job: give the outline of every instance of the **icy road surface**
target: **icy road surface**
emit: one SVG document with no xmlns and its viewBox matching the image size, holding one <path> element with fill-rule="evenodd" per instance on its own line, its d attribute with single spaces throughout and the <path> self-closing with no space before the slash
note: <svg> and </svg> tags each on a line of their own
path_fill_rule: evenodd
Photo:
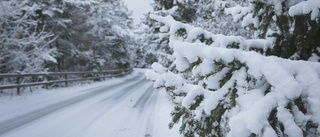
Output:
<svg viewBox="0 0 320 137">
<path fill-rule="evenodd" d="M 171 121 L 170 112 L 173 108 L 173 106 L 165 93 L 153 89 L 152 82 L 145 79 L 144 70 L 136 70 L 132 75 L 121 78 L 112 79 L 102 82 L 59 89 L 38 91 L 20 96 L 12 96 L 0 97 L 0 137 L 169 137 L 176 137 L 180 136 L 177 127 L 169 131 L 168 124 Z"/>
</svg>

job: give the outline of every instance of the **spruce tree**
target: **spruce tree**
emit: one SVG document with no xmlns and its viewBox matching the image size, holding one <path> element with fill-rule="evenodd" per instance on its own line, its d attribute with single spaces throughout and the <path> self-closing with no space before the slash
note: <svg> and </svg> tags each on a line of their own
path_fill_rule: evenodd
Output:
<svg viewBox="0 0 320 137">
<path fill-rule="evenodd" d="M 122 1 L 114 0 L 109 1 L 103 0 L 99 0 L 99 4 L 93 6 L 92 11 L 92 17 L 90 17 L 88 22 L 94 27 L 90 31 L 90 33 L 95 36 L 93 48 L 92 47 L 93 53 L 93 59 L 90 66 L 90 69 L 95 71 L 107 69 L 112 69 L 127 68 L 131 67 L 132 63 L 128 49 L 133 40 L 131 33 L 129 32 L 132 28 L 133 21 L 130 13 L 123 3 Z"/>
<path fill-rule="evenodd" d="M 317 58 L 317 51 L 309 52 L 307 57 L 302 57 L 307 50 L 299 45 L 312 49 L 309 43 L 302 44 L 300 40 L 304 38 L 310 38 L 316 50 L 319 43 L 314 43 L 318 37 L 314 33 L 318 31 L 319 12 L 320 5 L 311 0 L 302 2 L 270 1 L 251 0 L 247 7 L 237 6 L 226 10 L 227 13 L 232 14 L 235 20 L 242 20 L 241 25 L 255 30 L 255 39 L 246 39 L 242 37 L 217 35 L 201 29 L 176 21 L 170 17 L 151 16 L 151 18 L 163 23 L 169 28 L 160 31 L 169 35 L 170 46 L 173 50 L 174 61 L 177 71 L 171 71 L 158 64 L 152 65 L 153 70 L 147 72 L 148 78 L 155 81 L 154 86 L 163 90 L 170 94 L 176 106 L 172 113 L 173 119 L 170 128 L 176 123 L 181 122 L 180 132 L 185 136 L 228 136 L 232 137 L 265 136 L 320 136 L 319 104 L 318 83 L 320 79 L 319 63 L 313 63 L 305 61 L 293 61 L 289 59 L 309 60 Z M 314 29 L 308 30 L 303 26 L 295 26 L 297 22 Z M 291 11 L 295 8 L 308 7 L 313 6 L 317 7 Z M 294 42 L 286 43 L 292 36 L 296 36 Z M 303 15 L 303 20 L 296 20 Z M 269 55 L 277 55 L 277 57 Z"/>
<path fill-rule="evenodd" d="M 54 58 L 57 56 L 56 49 L 52 48 L 49 46 L 55 38 L 51 32 L 46 30 L 46 26 L 39 25 L 38 15 L 37 13 L 38 9 L 41 9 L 41 6 L 37 4 L 33 4 L 28 1 L 19 2 L 17 1 L 0 1 L 0 6 L 2 10 L 0 14 L 0 43 L 1 41 L 0 50 L 0 72 L 3 73 L 24 72 L 25 73 L 38 72 L 42 72 L 47 71 L 46 67 L 46 63 L 49 62 L 55 63 L 57 60 Z"/>
<path fill-rule="evenodd" d="M 90 48 L 91 45 L 90 40 L 91 36 L 87 33 L 91 27 L 87 24 L 87 20 L 90 15 L 89 9 L 96 1 L 92 0 L 84 2 L 85 1 L 68 1 L 54 0 L 50 1 L 40 0 L 30 0 L 29 3 L 31 5 L 38 5 L 41 7 L 36 11 L 37 15 L 38 25 L 45 27 L 46 31 L 53 33 L 56 38 L 55 41 L 50 44 L 51 48 L 57 49 L 57 54 L 56 58 L 57 62 L 48 62 L 46 65 L 50 71 L 65 71 L 86 70 L 87 66 L 86 64 L 89 62 L 90 58 L 86 53 Z"/>
</svg>

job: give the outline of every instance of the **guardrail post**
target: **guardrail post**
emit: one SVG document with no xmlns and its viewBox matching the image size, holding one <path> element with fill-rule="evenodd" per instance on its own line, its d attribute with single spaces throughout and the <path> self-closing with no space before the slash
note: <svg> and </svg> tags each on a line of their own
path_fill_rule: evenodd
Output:
<svg viewBox="0 0 320 137">
<path fill-rule="evenodd" d="M 19 76 L 21 75 L 17 76 L 16 81 L 17 86 L 18 84 L 17 89 L 17 94 L 20 95 L 20 87 L 21 81 L 20 80 L 21 76 Z"/>
<path fill-rule="evenodd" d="M 106 74 L 105 71 L 103 74 L 102 72 L 103 81 L 105 81 L 106 77 L 105 78 Z"/>
<path fill-rule="evenodd" d="M 68 78 L 68 75 L 66 73 L 64 76 L 66 81 L 65 84 L 68 88 L 68 80 L 67 82 Z"/>
<path fill-rule="evenodd" d="M 81 78 L 84 78 L 85 77 L 84 73 L 81 73 Z M 81 81 L 81 83 L 80 81 L 81 85 L 85 84 Z"/>
<path fill-rule="evenodd" d="M 46 78 L 45 81 L 48 82 L 49 80 L 49 75 L 48 74 L 44 77 Z M 45 84 L 45 88 L 48 89 L 49 89 L 48 86 L 48 84 Z"/>
</svg>

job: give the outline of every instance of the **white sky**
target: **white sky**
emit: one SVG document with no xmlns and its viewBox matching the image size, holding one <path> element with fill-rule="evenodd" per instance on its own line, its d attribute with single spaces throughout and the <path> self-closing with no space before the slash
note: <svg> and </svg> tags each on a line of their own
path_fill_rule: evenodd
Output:
<svg viewBox="0 0 320 137">
<path fill-rule="evenodd" d="M 152 6 L 151 8 L 150 4 L 152 0 L 123 0 L 126 5 L 127 5 L 129 10 L 133 11 L 133 17 L 136 25 L 137 24 L 140 22 L 140 18 L 144 17 L 143 16 L 143 14 L 147 13 L 147 12 L 152 10 Z"/>
</svg>

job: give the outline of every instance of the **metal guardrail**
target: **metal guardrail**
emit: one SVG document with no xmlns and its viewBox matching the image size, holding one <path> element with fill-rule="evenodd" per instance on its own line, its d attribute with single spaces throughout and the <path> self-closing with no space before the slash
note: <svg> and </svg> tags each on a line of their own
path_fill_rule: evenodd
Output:
<svg viewBox="0 0 320 137">
<path fill-rule="evenodd" d="M 58 72 L 38 73 L 24 73 L 26 74 L 20 73 L 0 73 L 0 79 L 14 77 L 16 78 L 16 84 L 4 85 L 0 85 L 0 90 L 7 89 L 16 88 L 17 90 L 17 94 L 20 94 L 20 88 L 41 85 L 45 85 L 48 89 L 48 85 L 58 83 L 65 83 L 66 86 L 68 86 L 68 82 L 81 81 L 87 80 L 102 79 L 110 77 L 116 77 L 126 75 L 132 72 L 134 70 L 131 68 L 127 69 L 115 70 L 111 70 L 100 72 Z M 35 76 L 42 76 L 46 77 L 53 76 L 63 76 L 63 80 L 41 81 L 43 82 L 22 83 L 21 84 L 21 79 L 25 77 L 33 77 Z M 80 75 L 81 78 L 71 79 L 67 79 L 72 75 Z M 86 74 L 94 75 L 89 77 L 84 77 L 85 73 Z M 100 75 L 98 76 L 93 76 L 95 75 Z"/>
</svg>

